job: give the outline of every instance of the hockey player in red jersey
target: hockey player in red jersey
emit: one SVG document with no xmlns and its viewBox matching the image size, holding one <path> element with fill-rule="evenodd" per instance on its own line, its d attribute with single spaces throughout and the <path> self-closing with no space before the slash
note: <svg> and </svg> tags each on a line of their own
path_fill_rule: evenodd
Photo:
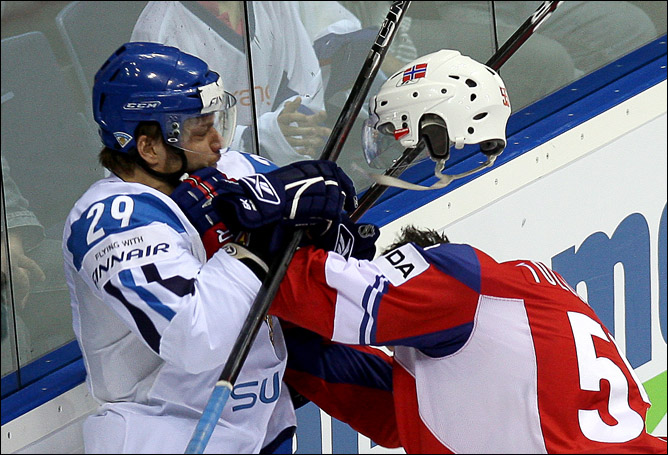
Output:
<svg viewBox="0 0 668 455">
<path fill-rule="evenodd" d="M 360 259 L 310 246 L 297 250 L 270 310 L 272 314 L 301 327 L 286 336 L 289 353 L 285 380 L 327 412 L 386 447 L 401 446 L 410 453 L 666 453 L 666 441 L 646 433 L 645 416 L 650 404 L 646 393 L 610 333 L 591 308 L 560 275 L 538 261 L 520 260 L 501 263 L 471 245 L 449 243 L 436 231 L 407 229 L 405 240 L 374 260 Z M 436 163 L 447 159 L 451 147 L 477 143 L 492 161 L 506 147 L 505 127 L 511 109 L 501 79 L 494 71 L 454 51 L 440 51 L 417 60 L 388 80 L 373 101 L 369 137 L 377 153 L 383 136 L 389 136 L 408 148 L 423 140 Z M 393 347 L 392 359 L 369 346 Z M 353 229 L 355 240 L 364 243 L 363 231 Z"/>
<path fill-rule="evenodd" d="M 470 245 L 449 243 L 436 232 L 405 229 L 407 243 L 371 261 L 343 258 L 335 253 L 311 247 L 297 251 L 272 306 L 271 313 L 339 344 L 322 342 L 317 355 L 332 364 L 327 368 L 309 359 L 315 351 L 301 352 L 293 334 L 285 380 L 331 415 L 348 423 L 381 445 L 392 444 L 394 426 L 407 453 L 666 453 L 666 441 L 647 434 L 644 421 L 650 403 L 642 385 L 598 317 L 559 274 L 536 261 L 522 260 L 500 263 Z M 384 366 L 377 357 L 374 361 L 345 345 L 392 346 L 394 359 Z M 384 392 L 394 405 L 394 414 L 387 403 L 381 413 L 368 408 Z M 360 422 L 359 408 L 374 415 L 373 422 Z M 304 332 L 302 338 L 313 343 L 314 335 Z M 387 387 L 387 370 L 392 369 L 391 387 Z"/>
</svg>

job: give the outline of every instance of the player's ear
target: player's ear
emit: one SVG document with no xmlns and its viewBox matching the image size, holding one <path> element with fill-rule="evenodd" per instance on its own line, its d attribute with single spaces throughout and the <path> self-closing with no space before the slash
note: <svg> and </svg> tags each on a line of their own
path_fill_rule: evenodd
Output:
<svg viewBox="0 0 668 455">
<path fill-rule="evenodd" d="M 154 138 L 148 135 L 142 134 L 136 139 L 137 151 L 139 155 L 147 164 L 152 165 L 158 164 L 159 160 L 159 156 L 158 147 L 161 140 Z"/>
</svg>

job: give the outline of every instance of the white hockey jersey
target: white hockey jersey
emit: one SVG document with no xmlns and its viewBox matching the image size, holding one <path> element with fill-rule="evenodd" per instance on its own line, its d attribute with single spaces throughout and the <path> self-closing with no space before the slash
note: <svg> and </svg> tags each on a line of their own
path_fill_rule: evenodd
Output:
<svg viewBox="0 0 668 455">
<path fill-rule="evenodd" d="M 226 361 L 260 285 L 255 275 L 239 261 L 220 250 L 208 262 L 198 233 L 178 207 L 168 196 L 142 184 L 125 182 L 113 175 L 94 183 L 77 202 L 67 218 L 63 240 L 66 276 L 71 295 L 74 331 L 82 352 L 87 372 L 86 381 L 92 395 L 101 407 L 84 422 L 85 451 L 96 453 L 183 453 Z M 286 349 L 278 320 L 271 325 L 263 324 L 235 383 L 235 387 L 206 448 L 206 453 L 256 453 L 297 424 L 288 390 L 282 382 L 286 359 Z M 249 155 L 228 151 L 222 155 L 219 165 L 231 178 L 252 173 L 265 164 Z"/>
<path fill-rule="evenodd" d="M 253 65 L 253 82 L 258 127 L 259 143 L 270 159 L 279 165 L 309 158 L 296 152 L 288 143 L 279 128 L 277 118 L 285 101 L 300 95 L 303 105 L 316 112 L 324 110 L 324 92 L 320 66 L 308 34 L 300 18 L 298 2 L 248 2 L 252 12 L 251 35 L 251 53 Z M 244 37 L 234 32 L 208 12 L 202 11 L 201 16 L 211 20 L 206 23 L 180 2 L 174 1 L 162 2 L 149 2 L 139 17 L 130 40 L 157 42 L 176 47 L 202 59 L 223 78 L 225 89 L 236 97 L 239 127 L 232 144 L 235 149 L 250 149 L 240 143 L 250 138 L 247 126 L 252 124 L 251 96 L 249 84 L 247 56 L 244 51 Z M 290 97 L 286 99 L 286 92 L 278 93 L 285 76 Z M 197 2 L 192 2 L 192 8 L 198 7 Z"/>
</svg>

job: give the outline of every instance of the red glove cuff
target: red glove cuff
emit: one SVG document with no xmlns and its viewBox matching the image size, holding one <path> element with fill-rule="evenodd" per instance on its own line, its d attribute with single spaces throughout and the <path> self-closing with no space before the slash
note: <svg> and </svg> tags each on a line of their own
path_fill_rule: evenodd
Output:
<svg viewBox="0 0 668 455">
<path fill-rule="evenodd" d="M 218 222 L 204 233 L 201 237 L 207 256 L 207 260 L 211 258 L 211 256 L 223 246 L 231 241 L 233 238 L 232 234 L 222 222 Z"/>
</svg>

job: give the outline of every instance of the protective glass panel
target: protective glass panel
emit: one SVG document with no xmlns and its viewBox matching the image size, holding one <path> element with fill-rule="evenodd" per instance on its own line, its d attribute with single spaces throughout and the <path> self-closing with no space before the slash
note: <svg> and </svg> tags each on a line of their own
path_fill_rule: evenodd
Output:
<svg viewBox="0 0 668 455">
<path fill-rule="evenodd" d="M 1 282 L 0 286 L 1 296 L 1 375 L 3 379 L 3 394 L 4 396 L 5 377 L 11 373 L 16 371 L 18 367 L 18 360 L 16 342 L 17 343 L 12 292 L 10 284 L 10 271 L 9 254 L 5 213 L 4 194 L 4 183 L 2 189 L 2 197 L 0 200 L 0 214 L 2 217 L 2 221 L 0 225 L 0 254 L 1 258 L 0 269 L 0 276 Z"/>
<path fill-rule="evenodd" d="M 232 146 L 270 158 L 279 165 L 320 156 L 342 111 L 391 3 L 386 1 L 358 2 L 125 2 L 60 1 L 54 2 L 2 2 L 2 157 L 10 169 L 3 172 L 4 202 L 2 257 L 18 265 L 26 258 L 36 264 L 28 283 L 4 261 L 1 269 L 8 281 L 3 288 L 3 325 L 8 322 L 8 338 L 3 337 L 3 375 L 74 340 L 68 294 L 62 270 L 61 236 L 64 219 L 76 199 L 105 172 L 96 161 L 101 146 L 90 110 L 93 77 L 105 58 L 121 44 L 133 40 L 166 42 L 203 58 L 224 78 L 225 89 L 237 99 L 237 125 Z M 565 2 L 500 69 L 515 113 L 573 81 L 634 50 L 666 32 L 666 2 Z M 361 193 L 374 182 L 368 175 L 380 171 L 368 165 L 362 152 L 362 127 L 368 116 L 367 103 L 387 78 L 417 57 L 446 47 L 485 63 L 537 8 L 541 2 L 435 1 L 411 3 L 364 104 L 346 136 L 332 139 L 344 140 L 338 161 Z M 26 202 L 38 234 L 19 239 L 12 234 L 10 178 Z M 453 164 L 463 157 L 452 156 Z"/>
</svg>

